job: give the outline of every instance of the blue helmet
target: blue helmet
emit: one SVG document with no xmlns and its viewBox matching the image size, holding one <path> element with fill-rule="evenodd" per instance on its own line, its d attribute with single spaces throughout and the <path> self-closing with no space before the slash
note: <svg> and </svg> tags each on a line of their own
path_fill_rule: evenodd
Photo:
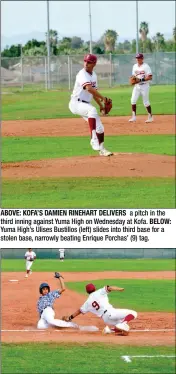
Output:
<svg viewBox="0 0 176 374">
<path fill-rule="evenodd" d="M 41 284 L 40 285 L 39 290 L 40 294 L 42 294 L 42 290 L 45 286 L 46 287 L 48 288 L 48 292 L 50 292 L 50 285 L 49 287 L 48 283 L 43 283 Z"/>
</svg>

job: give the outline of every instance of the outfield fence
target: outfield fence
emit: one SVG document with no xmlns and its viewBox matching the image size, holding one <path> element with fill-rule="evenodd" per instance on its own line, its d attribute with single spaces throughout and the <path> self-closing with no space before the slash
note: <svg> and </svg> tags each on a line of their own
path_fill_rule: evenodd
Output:
<svg viewBox="0 0 176 374">
<path fill-rule="evenodd" d="M 36 90 L 63 89 L 72 90 L 76 75 L 83 65 L 83 55 L 60 55 L 58 56 L 51 56 L 50 63 L 50 79 L 48 76 L 48 61 L 46 56 L 37 57 L 35 56 L 24 56 L 16 58 L 1 58 L 1 85 L 3 89 L 14 88 L 18 88 L 22 90 Z M 96 71 L 98 78 L 99 87 L 112 87 L 120 85 L 127 85 L 132 71 L 132 67 L 135 62 L 135 58 L 134 55 L 128 54 L 115 55 L 111 54 L 97 55 L 98 59 L 96 67 Z M 153 76 L 152 84 L 159 85 L 163 84 L 168 85 L 175 84 L 175 52 L 157 52 L 153 53 L 145 53 L 145 62 L 149 64 L 152 70 Z"/>
<path fill-rule="evenodd" d="M 112 258 L 131 259 L 156 258 L 161 258 L 165 259 L 167 258 L 174 259 L 176 254 L 176 249 L 140 249 L 87 249 L 83 249 L 65 249 L 66 259 L 74 259 L 107 258 L 114 259 Z M 58 249 L 33 249 L 36 253 L 38 258 L 47 259 L 55 259 L 59 258 L 59 253 Z M 26 249 L 2 249 L 1 252 L 2 258 L 15 258 L 17 259 L 24 258 L 24 254 L 26 251 Z"/>
</svg>

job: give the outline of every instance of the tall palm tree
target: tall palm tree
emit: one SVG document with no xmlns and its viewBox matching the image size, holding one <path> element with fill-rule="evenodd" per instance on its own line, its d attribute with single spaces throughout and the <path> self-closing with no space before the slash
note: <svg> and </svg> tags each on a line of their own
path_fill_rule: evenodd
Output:
<svg viewBox="0 0 176 374">
<path fill-rule="evenodd" d="M 142 42 L 143 44 L 143 52 L 145 52 L 145 44 L 149 30 L 148 23 L 144 21 L 145 22 L 141 22 L 140 25 L 139 34 L 140 32 Z"/>
<path fill-rule="evenodd" d="M 157 32 L 155 36 L 153 38 L 154 44 L 155 42 L 156 50 L 158 51 L 164 47 L 165 43 L 164 35 L 159 32 Z"/>
<path fill-rule="evenodd" d="M 115 30 L 111 30 L 109 29 L 105 31 L 104 35 L 104 39 L 105 51 L 112 52 L 114 51 L 116 42 L 117 40 L 118 34 Z"/>
</svg>

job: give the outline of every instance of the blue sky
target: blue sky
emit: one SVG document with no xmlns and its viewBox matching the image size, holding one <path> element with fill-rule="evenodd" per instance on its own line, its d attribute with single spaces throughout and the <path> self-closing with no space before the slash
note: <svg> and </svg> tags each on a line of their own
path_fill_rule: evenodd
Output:
<svg viewBox="0 0 176 374">
<path fill-rule="evenodd" d="M 44 36 L 47 28 L 46 17 L 46 1 L 1 1 L 2 26 L 1 24 L 2 41 L 7 40 L 12 40 L 23 43 L 24 34 L 34 37 Z M 117 31 L 119 35 L 119 39 L 130 38 L 135 38 L 136 34 L 136 22 L 135 15 L 136 1 L 91 1 L 92 23 L 92 36 L 95 41 L 103 34 L 106 29 L 113 29 Z M 72 36 L 76 35 L 81 37 L 85 40 L 89 40 L 89 28 L 88 5 L 88 1 L 50 1 L 50 28 L 57 30 L 61 38 L 64 36 Z M 149 36 L 153 36 L 157 32 L 161 32 L 167 36 L 172 34 L 173 27 L 175 26 L 175 1 L 138 1 L 139 13 L 139 22 L 144 21 L 148 22 L 150 32 Z M 21 42 L 19 39 L 21 36 Z"/>
</svg>

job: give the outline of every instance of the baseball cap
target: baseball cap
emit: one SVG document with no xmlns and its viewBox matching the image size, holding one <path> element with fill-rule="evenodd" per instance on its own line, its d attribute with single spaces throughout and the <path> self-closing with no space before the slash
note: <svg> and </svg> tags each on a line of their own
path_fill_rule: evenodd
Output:
<svg viewBox="0 0 176 374">
<path fill-rule="evenodd" d="M 95 285 L 91 283 L 89 284 L 87 284 L 86 287 L 86 292 L 89 293 L 94 292 L 96 289 Z"/>
<path fill-rule="evenodd" d="M 144 58 L 144 57 L 142 53 L 137 53 L 136 56 L 137 60 L 139 58 Z"/>
<path fill-rule="evenodd" d="M 87 62 L 96 63 L 97 62 L 97 58 L 96 55 L 92 54 L 88 54 L 84 56 L 84 61 Z"/>
</svg>

